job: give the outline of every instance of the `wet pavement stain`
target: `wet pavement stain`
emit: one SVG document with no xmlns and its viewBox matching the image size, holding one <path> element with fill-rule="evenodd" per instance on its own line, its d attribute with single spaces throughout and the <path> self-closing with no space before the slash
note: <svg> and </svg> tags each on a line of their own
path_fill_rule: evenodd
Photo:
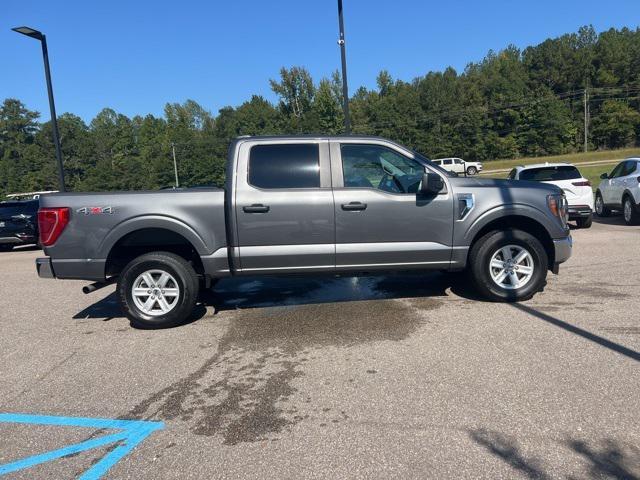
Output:
<svg viewBox="0 0 640 480">
<path fill-rule="evenodd" d="M 397 300 L 372 300 L 301 304 L 281 307 L 251 308 L 221 312 L 217 318 L 228 321 L 228 328 L 218 345 L 218 350 L 196 371 L 148 397 L 129 412 L 130 416 L 141 418 L 187 421 L 192 432 L 198 435 L 220 435 L 226 445 L 270 439 L 274 435 L 295 424 L 309 419 L 309 415 L 299 411 L 295 405 L 309 405 L 311 397 L 296 398 L 297 390 L 293 385 L 294 380 L 304 375 L 303 366 L 313 355 L 313 349 L 325 346 L 347 347 L 369 342 L 405 340 L 427 321 L 423 312 L 438 308 L 443 302 L 432 297 Z M 318 412 L 318 419 L 326 426 L 327 422 L 337 423 L 335 417 L 327 412 Z M 340 421 L 349 417 L 342 411 Z"/>
</svg>

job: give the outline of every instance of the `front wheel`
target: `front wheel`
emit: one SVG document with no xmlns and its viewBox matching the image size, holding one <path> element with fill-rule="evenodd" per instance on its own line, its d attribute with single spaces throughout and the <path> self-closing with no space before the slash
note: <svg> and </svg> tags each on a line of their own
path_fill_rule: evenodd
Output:
<svg viewBox="0 0 640 480">
<path fill-rule="evenodd" d="M 196 273 L 191 265 L 183 258 L 170 252 L 153 252 L 138 257 L 131 261 L 123 270 L 120 275 L 117 286 L 117 296 L 121 307 L 133 326 L 139 328 L 164 328 L 174 326 L 185 322 L 192 313 L 198 297 L 199 283 Z"/>
<path fill-rule="evenodd" d="M 471 176 L 476 175 L 478 171 L 476 167 L 475 167 L 472 166 L 467 169 L 467 174 Z"/>
<path fill-rule="evenodd" d="M 544 287 L 548 268 L 548 258 L 545 250 L 540 241 L 528 233 L 520 230 L 507 230 L 490 232 L 476 242 L 472 247 L 469 257 L 471 277 L 478 291 L 489 300 L 507 302 L 528 300 Z"/>
<path fill-rule="evenodd" d="M 9 244 L 0 244 L 0 252 L 7 252 L 12 250 L 14 246 L 15 245 Z"/>
<path fill-rule="evenodd" d="M 610 211 L 605 205 L 602 196 L 602 195 L 599 191 L 596 193 L 595 202 L 595 208 L 596 214 L 600 217 L 607 217 L 610 215 Z"/>
</svg>

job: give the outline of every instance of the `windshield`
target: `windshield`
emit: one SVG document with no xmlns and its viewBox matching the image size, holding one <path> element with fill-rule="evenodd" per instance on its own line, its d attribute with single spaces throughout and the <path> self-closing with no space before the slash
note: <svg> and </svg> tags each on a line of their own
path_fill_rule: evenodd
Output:
<svg viewBox="0 0 640 480">
<path fill-rule="evenodd" d="M 520 180 L 541 181 L 556 181 L 578 179 L 582 177 L 580 173 L 574 166 L 550 166 L 546 167 L 543 167 L 527 169 L 520 172 L 519 178 Z"/>
</svg>

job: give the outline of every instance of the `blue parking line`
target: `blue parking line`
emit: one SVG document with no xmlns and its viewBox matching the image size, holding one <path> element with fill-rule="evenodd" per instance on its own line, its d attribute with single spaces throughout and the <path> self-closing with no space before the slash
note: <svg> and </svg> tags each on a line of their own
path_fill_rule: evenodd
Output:
<svg viewBox="0 0 640 480">
<path fill-rule="evenodd" d="M 40 454 L 28 457 L 12 462 L 0 465 L 0 475 L 6 474 L 28 468 L 73 454 L 115 443 L 119 443 L 116 447 L 105 455 L 101 459 L 82 474 L 79 478 L 83 480 L 96 480 L 100 478 L 116 463 L 130 452 L 148 436 L 155 431 L 164 428 L 163 422 L 155 422 L 135 420 L 124 420 L 81 417 L 64 417 L 22 414 L 0 414 L 0 422 L 25 424 L 91 428 L 98 429 L 121 429 L 119 432 L 92 439 Z"/>
</svg>

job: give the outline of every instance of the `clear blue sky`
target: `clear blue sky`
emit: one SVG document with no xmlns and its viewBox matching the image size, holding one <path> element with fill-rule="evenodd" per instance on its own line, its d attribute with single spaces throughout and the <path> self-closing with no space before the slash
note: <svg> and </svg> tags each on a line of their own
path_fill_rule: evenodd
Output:
<svg viewBox="0 0 640 480">
<path fill-rule="evenodd" d="M 10 27 L 28 25 L 47 33 L 58 113 L 70 111 L 88 121 L 106 105 L 128 115 L 152 113 L 161 116 L 164 103 L 194 99 L 214 114 L 225 105 L 237 106 L 255 93 L 275 101 L 267 80 L 277 77 L 281 66 L 305 65 L 316 81 L 340 67 L 336 0 L 165 1 L 125 0 L 2 0 L 0 23 L 0 99 L 15 97 L 49 118 L 41 55 L 38 42 L 10 31 Z M 350 92 L 362 85 L 373 88 L 378 71 L 387 68 L 394 78 L 406 80 L 451 66 L 461 71 L 468 62 L 480 60 L 490 49 L 498 50 L 512 44 L 522 48 L 576 29 L 591 23 L 598 31 L 625 26 L 635 28 L 640 22 L 639 0 L 483 0 L 438 1 L 416 0 L 344 0 Z"/>
</svg>

